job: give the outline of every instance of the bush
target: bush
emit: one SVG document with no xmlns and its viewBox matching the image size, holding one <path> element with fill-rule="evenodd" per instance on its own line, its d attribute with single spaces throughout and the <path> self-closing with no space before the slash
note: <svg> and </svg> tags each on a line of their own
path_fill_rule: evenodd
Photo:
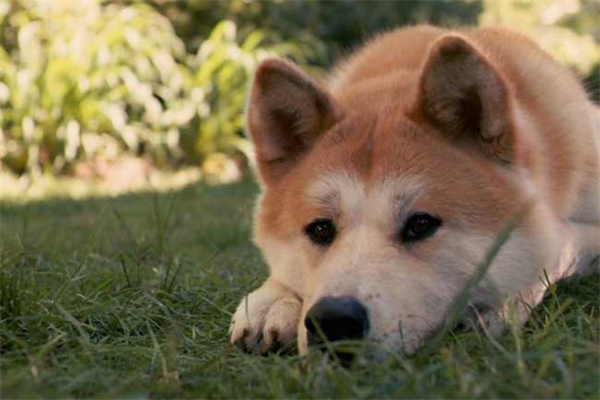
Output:
<svg viewBox="0 0 600 400">
<path fill-rule="evenodd" d="M 116 157 L 124 153 L 147 156 L 158 166 L 175 165 L 185 162 L 203 163 L 209 154 L 249 151 L 242 133 L 242 111 L 247 81 L 258 60 L 273 54 L 301 59 L 318 48 L 307 42 L 269 45 L 266 32 L 257 30 L 240 41 L 233 21 L 221 21 L 195 55 L 189 54 L 168 20 L 149 5 L 140 3 L 126 5 L 87 1 L 83 2 L 17 2 L 0 4 L 0 159 L 5 166 L 18 174 L 69 173 L 78 160 Z"/>
<path fill-rule="evenodd" d="M 599 36 L 594 24 L 600 9 L 596 1 L 586 0 L 540 2 L 454 1 L 352 2 L 345 0 L 323 2 L 313 1 L 274 2 L 234 0 L 224 2 L 151 0 L 147 2 L 66 1 L 0 0 L 0 163 L 9 170 L 28 175 L 71 173 L 78 162 L 129 155 L 146 157 L 156 166 L 203 165 L 213 171 L 236 154 L 241 161 L 251 150 L 243 134 L 243 108 L 249 79 L 258 61 L 270 55 L 287 57 L 317 72 L 377 31 L 408 24 L 426 22 L 444 25 L 505 24 L 513 26 L 531 35 L 559 59 L 587 78 L 586 84 L 598 98 Z"/>
<path fill-rule="evenodd" d="M 323 52 L 318 41 L 308 36 L 294 42 L 269 43 L 266 30 L 253 30 L 243 41 L 239 40 L 236 24 L 229 20 L 225 20 L 216 25 L 207 40 L 202 43 L 196 55 L 189 64 L 193 72 L 192 85 L 197 90 L 201 90 L 201 95 L 205 102 L 199 111 L 193 123 L 189 125 L 189 131 L 182 137 L 182 146 L 187 156 L 205 159 L 213 153 L 239 151 L 247 156 L 251 149 L 248 142 L 240 133 L 243 129 L 243 111 L 248 84 L 254 70 L 259 61 L 273 55 L 284 56 L 302 64 L 307 63 L 307 57 Z"/>
</svg>

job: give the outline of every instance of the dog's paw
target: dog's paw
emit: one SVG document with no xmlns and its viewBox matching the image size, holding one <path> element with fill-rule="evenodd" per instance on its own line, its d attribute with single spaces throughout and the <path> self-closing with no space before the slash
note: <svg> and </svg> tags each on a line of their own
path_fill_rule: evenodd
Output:
<svg viewBox="0 0 600 400">
<path fill-rule="evenodd" d="M 483 311 L 473 307 L 471 307 L 461 321 L 458 322 L 456 330 L 465 332 L 480 329 L 486 331 L 494 337 L 500 336 L 508 327 L 508 325 L 501 311 L 502 310 L 488 309 Z"/>
<path fill-rule="evenodd" d="M 521 328 L 528 320 L 534 307 L 542 300 L 545 292 L 545 288 L 539 289 L 520 293 L 506 300 L 504 304 L 497 308 L 483 307 L 477 307 L 477 305 L 470 304 L 463 318 L 457 325 L 458 329 L 464 331 L 481 329 L 495 337 L 501 336 L 505 332 L 512 328 Z"/>
<path fill-rule="evenodd" d="M 263 329 L 263 352 L 276 350 L 287 351 L 291 350 L 296 346 L 297 332 L 297 328 L 300 317 L 301 309 L 301 302 L 295 297 L 285 297 L 275 302 L 269 310 L 265 318 L 265 323 Z"/>
<path fill-rule="evenodd" d="M 297 327 L 301 311 L 301 301 L 289 291 L 277 285 L 268 282 L 244 298 L 238 307 L 233 317 L 230 332 L 231 342 L 247 352 L 257 354 L 263 354 L 274 351 L 287 351 L 293 348 L 296 342 Z"/>
</svg>

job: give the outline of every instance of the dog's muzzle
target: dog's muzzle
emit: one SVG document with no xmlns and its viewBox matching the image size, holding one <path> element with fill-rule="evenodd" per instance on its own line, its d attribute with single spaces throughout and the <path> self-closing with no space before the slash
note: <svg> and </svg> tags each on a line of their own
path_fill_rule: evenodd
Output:
<svg viewBox="0 0 600 400">
<path fill-rule="evenodd" d="M 345 340 L 359 340 L 365 338 L 369 330 L 369 320 L 367 310 L 363 304 L 353 297 L 345 296 L 343 297 L 326 297 L 322 298 L 309 309 L 304 322 L 308 332 L 307 334 L 308 344 L 312 346 L 317 345 L 321 345 L 326 342 L 337 342 Z"/>
</svg>

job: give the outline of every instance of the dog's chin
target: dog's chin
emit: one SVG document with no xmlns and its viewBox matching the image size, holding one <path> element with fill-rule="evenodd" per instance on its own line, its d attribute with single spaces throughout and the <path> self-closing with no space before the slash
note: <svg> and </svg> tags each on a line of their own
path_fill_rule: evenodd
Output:
<svg viewBox="0 0 600 400">
<path fill-rule="evenodd" d="M 403 337 L 399 333 L 396 335 L 387 335 L 380 337 L 373 337 L 365 340 L 360 349 L 360 355 L 366 360 L 370 362 L 382 362 L 386 360 L 410 357 L 416 354 L 430 343 L 435 336 L 441 331 L 441 326 L 421 333 L 421 334 L 409 337 Z"/>
<path fill-rule="evenodd" d="M 322 354 L 325 358 L 334 363 L 339 363 L 341 366 L 348 367 L 355 363 L 357 360 L 374 361 L 376 362 L 385 360 L 390 354 L 385 352 L 381 344 L 366 339 L 358 341 L 346 342 L 333 342 L 317 345 L 313 345 L 308 348 L 307 353 L 317 353 Z"/>
<path fill-rule="evenodd" d="M 409 357 L 418 351 L 422 347 L 417 345 L 409 347 L 398 342 L 383 342 L 365 339 L 358 343 L 349 345 L 347 344 L 342 345 L 334 344 L 326 346 L 311 346 L 309 352 L 319 352 L 332 362 L 337 363 L 344 367 L 349 367 L 357 363 L 377 364 L 396 359 Z"/>
</svg>

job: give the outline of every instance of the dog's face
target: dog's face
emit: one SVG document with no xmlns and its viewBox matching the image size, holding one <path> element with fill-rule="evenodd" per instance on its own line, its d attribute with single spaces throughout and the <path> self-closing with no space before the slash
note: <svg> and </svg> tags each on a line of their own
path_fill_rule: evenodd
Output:
<svg viewBox="0 0 600 400">
<path fill-rule="evenodd" d="M 527 188 L 516 175 L 518 152 L 514 147 L 515 123 L 509 116 L 509 91 L 491 66 L 463 39 L 453 37 L 440 40 L 416 80 L 401 76 L 396 84 L 375 87 L 376 97 L 370 92 L 327 93 L 294 67 L 280 61 L 266 61 L 257 72 L 248 112 L 249 129 L 257 149 L 257 159 L 264 189 L 257 211 L 255 240 L 263 252 L 275 279 L 299 294 L 303 301 L 303 313 L 298 329 L 299 348 L 303 353 L 315 336 L 325 334 L 330 340 L 362 338 L 410 353 L 441 325 L 450 307 L 508 223 L 530 199 Z M 495 308 L 504 295 L 536 279 L 549 252 L 546 244 L 550 242 L 540 221 L 544 210 L 536 210 L 518 222 L 486 278 L 474 290 L 470 300 L 480 307 Z M 469 82 L 457 83 L 476 87 L 485 72 L 486 86 L 475 94 L 464 92 L 468 99 L 447 97 L 447 81 L 439 82 L 444 63 L 461 63 L 461 59 L 475 69 Z M 498 102 L 493 108 L 481 103 L 491 99 Z"/>
</svg>

